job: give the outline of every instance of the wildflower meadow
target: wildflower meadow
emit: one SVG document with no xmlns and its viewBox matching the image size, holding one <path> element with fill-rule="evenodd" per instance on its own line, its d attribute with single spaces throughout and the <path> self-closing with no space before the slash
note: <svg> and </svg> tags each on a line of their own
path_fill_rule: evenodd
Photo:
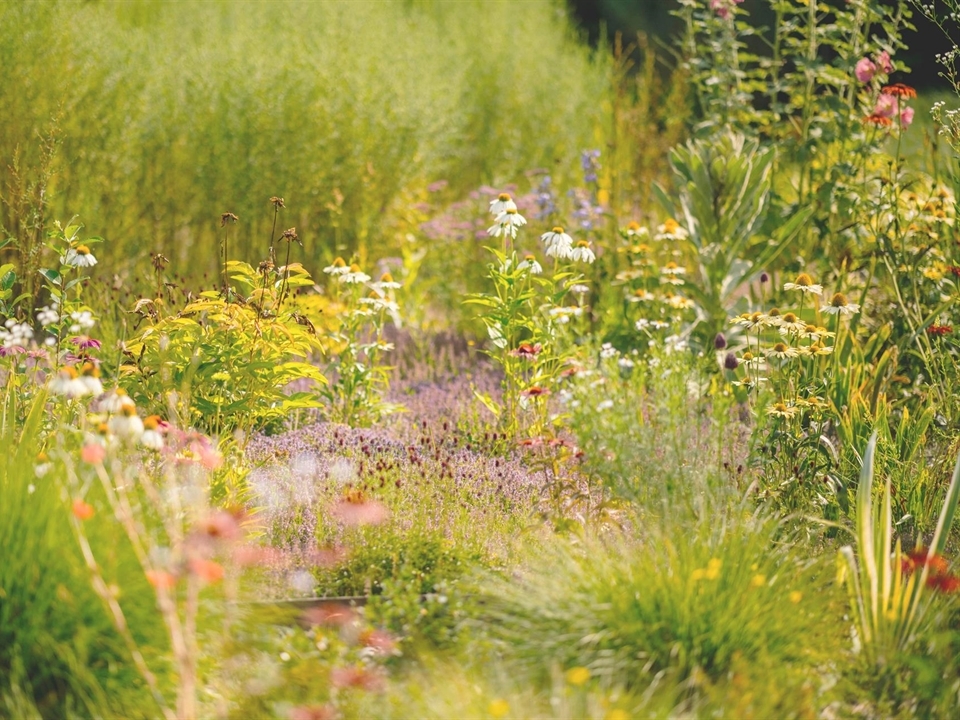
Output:
<svg viewBox="0 0 960 720">
<path fill-rule="evenodd" d="M 588 33 L 565 1 L 18 0 L 0 4 L 0 511 L 0 718 L 103 718 L 343 720 L 354 718 L 956 718 L 960 713 L 960 163 L 960 0 L 663 0 L 670 33 Z M 951 49 L 939 53 L 909 42 L 921 21 Z M 928 55 L 938 77 L 911 76 L 910 59 Z"/>
</svg>

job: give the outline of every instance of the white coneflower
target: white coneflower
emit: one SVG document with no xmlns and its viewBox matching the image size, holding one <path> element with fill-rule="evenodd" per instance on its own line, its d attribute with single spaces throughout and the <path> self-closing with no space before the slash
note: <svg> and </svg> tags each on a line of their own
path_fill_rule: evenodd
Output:
<svg viewBox="0 0 960 720">
<path fill-rule="evenodd" d="M 595 261 L 596 257 L 594 253 L 590 248 L 588 241 L 582 240 L 570 251 L 570 259 L 580 262 L 592 263 Z"/>
<path fill-rule="evenodd" d="M 779 332 L 783 335 L 794 334 L 799 335 L 806 331 L 807 324 L 798 318 L 795 313 L 787 312 L 780 318 L 779 327 Z"/>
<path fill-rule="evenodd" d="M 631 221 L 626 227 L 625 234 L 629 237 L 649 237 L 649 229 L 635 221 Z"/>
<path fill-rule="evenodd" d="M 495 237 L 499 237 L 503 234 L 508 234 L 515 239 L 519 228 L 527 223 L 526 219 L 518 213 L 517 209 L 515 208 L 509 208 L 498 215 L 494 225 L 487 230 L 488 235 Z"/>
<path fill-rule="evenodd" d="M 355 263 L 349 267 L 348 272 L 342 274 L 338 276 L 339 282 L 346 284 L 358 284 L 367 282 L 371 279 L 370 276 L 361 271 L 358 265 Z"/>
<path fill-rule="evenodd" d="M 386 311 L 392 315 L 399 312 L 399 305 L 395 302 L 386 297 L 381 295 L 374 291 L 370 296 L 364 298 L 360 298 L 359 302 L 366 305 L 370 306 L 374 312 Z"/>
<path fill-rule="evenodd" d="M 50 461 L 48 455 L 42 451 L 36 455 L 36 464 L 34 467 L 34 475 L 39 479 L 47 475 L 53 467 L 53 465 Z"/>
<path fill-rule="evenodd" d="M 91 394 L 87 384 L 80 379 L 76 369 L 71 366 L 63 366 L 50 382 L 49 389 L 52 394 L 63 395 L 69 398 L 76 398 Z"/>
<path fill-rule="evenodd" d="M 800 273 L 794 283 L 784 283 L 784 290 L 797 290 L 805 294 L 809 294 L 822 295 L 823 287 L 818 284 L 814 284 L 811 277 L 805 273 Z"/>
<path fill-rule="evenodd" d="M 332 265 L 328 266 L 323 269 L 324 273 L 334 276 L 339 276 L 350 272 L 350 267 L 346 265 L 346 264 L 342 257 L 337 257 L 334 261 Z"/>
<path fill-rule="evenodd" d="M 516 211 L 517 207 L 511 197 L 508 193 L 500 193 L 497 199 L 490 202 L 490 211 L 494 216 L 498 216 L 510 210 Z"/>
<path fill-rule="evenodd" d="M 385 272 L 378 281 L 370 284 L 371 287 L 378 291 L 389 290 L 396 290 L 401 288 L 402 284 L 395 281 L 389 272 Z"/>
<path fill-rule="evenodd" d="M 570 250 L 573 246 L 573 238 L 565 232 L 562 226 L 556 226 L 550 231 L 543 234 L 540 239 L 544 243 L 548 256 L 553 256 L 563 258 L 567 257 Z M 554 245 L 560 245 L 559 249 L 553 253 L 549 252 Z"/>
<path fill-rule="evenodd" d="M 829 314 L 851 315 L 860 312 L 860 308 L 859 304 L 853 303 L 848 303 L 846 297 L 841 293 L 836 293 L 832 298 L 829 304 L 822 308 L 823 311 Z"/>
<path fill-rule="evenodd" d="M 769 415 L 785 419 L 789 419 L 795 416 L 797 412 L 797 408 L 792 405 L 788 405 L 783 402 L 778 402 L 767 408 L 766 413 Z"/>
<path fill-rule="evenodd" d="M 518 270 L 525 270 L 534 275 L 542 273 L 542 267 L 533 254 L 527 254 L 517 267 Z"/>
<path fill-rule="evenodd" d="M 672 295 L 667 298 L 667 304 L 672 308 L 680 310 L 691 309 L 695 307 L 695 303 L 691 299 L 678 295 Z"/>
<path fill-rule="evenodd" d="M 96 395 L 100 395 L 105 391 L 99 378 L 100 374 L 99 368 L 93 362 L 85 362 L 81 369 L 79 379 L 87 387 L 89 394 Z"/>
<path fill-rule="evenodd" d="M 782 315 L 778 308 L 772 308 L 766 313 L 761 315 L 759 319 L 759 325 L 762 327 L 780 327 L 782 320 Z"/>
<path fill-rule="evenodd" d="M 672 218 L 669 218 L 657 228 L 657 233 L 654 237 L 655 240 L 675 240 L 673 241 L 685 240 L 690 234 L 684 229 Z"/>
<path fill-rule="evenodd" d="M 99 410 L 106 413 L 113 414 L 119 413 L 125 405 L 134 406 L 134 401 L 129 396 L 123 388 L 116 388 L 105 395 L 99 402 Z"/>
<path fill-rule="evenodd" d="M 147 416 L 143 421 L 143 431 L 139 438 L 140 444 L 149 449 L 158 451 L 164 448 L 164 442 L 160 417 L 156 415 Z"/>
<path fill-rule="evenodd" d="M 643 288 L 639 288 L 630 295 L 628 299 L 631 302 L 650 302 L 656 299 L 656 296 L 652 293 Z"/>
<path fill-rule="evenodd" d="M 86 245 L 79 245 L 75 248 L 70 248 L 61 259 L 62 264 L 74 267 L 91 267 L 97 264 L 97 260 L 92 254 Z"/>
<path fill-rule="evenodd" d="M 786 362 L 799 356 L 799 351 L 795 348 L 789 346 L 782 342 L 778 342 L 771 348 L 764 351 L 764 353 L 768 359 L 772 358 L 781 362 Z"/>
<path fill-rule="evenodd" d="M 112 417 L 108 424 L 109 431 L 121 439 L 131 441 L 137 441 L 144 432 L 144 422 L 137 414 L 135 405 L 125 405 L 118 414 Z"/>
</svg>

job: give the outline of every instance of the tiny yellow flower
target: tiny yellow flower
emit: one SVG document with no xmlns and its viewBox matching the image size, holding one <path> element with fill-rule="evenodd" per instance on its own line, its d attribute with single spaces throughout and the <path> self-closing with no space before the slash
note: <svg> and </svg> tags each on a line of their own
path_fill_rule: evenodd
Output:
<svg viewBox="0 0 960 720">
<path fill-rule="evenodd" d="M 591 678 L 591 673 L 589 669 L 585 667 L 579 666 L 568 670 L 565 675 L 567 682 L 571 684 L 571 685 L 580 686 L 586 683 Z"/>
<path fill-rule="evenodd" d="M 751 580 L 750 585 L 753 588 L 758 588 L 762 587 L 766 585 L 766 577 L 762 574 L 755 574 Z"/>
<path fill-rule="evenodd" d="M 720 574 L 720 570 L 722 566 L 722 560 L 717 558 L 713 558 L 708 561 L 707 567 L 704 573 L 704 577 L 710 580 L 714 580 L 718 578 Z"/>
<path fill-rule="evenodd" d="M 793 591 L 789 593 L 789 600 L 794 604 L 798 604 L 802 601 L 803 596 L 802 592 L 798 591 Z"/>
<path fill-rule="evenodd" d="M 705 571 L 700 568 L 696 568 L 691 574 L 691 581 L 698 581 L 703 579 L 705 575 Z"/>
<path fill-rule="evenodd" d="M 624 710 L 616 708 L 609 711 L 605 717 L 605 720 L 630 720 L 630 715 Z"/>
<path fill-rule="evenodd" d="M 508 701 L 501 699 L 497 699 L 490 703 L 488 707 L 488 711 L 491 716 L 495 718 L 500 718 L 504 717 L 509 713 L 510 707 Z"/>
</svg>

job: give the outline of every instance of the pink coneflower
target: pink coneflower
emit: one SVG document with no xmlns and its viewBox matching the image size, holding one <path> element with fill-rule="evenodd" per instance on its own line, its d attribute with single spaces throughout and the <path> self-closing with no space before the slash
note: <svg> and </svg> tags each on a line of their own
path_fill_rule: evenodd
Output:
<svg viewBox="0 0 960 720">
<path fill-rule="evenodd" d="M 96 349 L 100 349 L 102 345 L 101 341 L 98 340 L 85 335 L 81 335 L 70 338 L 69 342 L 74 345 L 80 350 Z"/>
<path fill-rule="evenodd" d="M 370 691 L 379 690 L 383 685 L 383 678 L 379 673 L 364 667 L 353 666 L 344 668 L 334 668 L 330 674 L 330 684 L 335 688 L 352 688 Z"/>
<path fill-rule="evenodd" d="M 521 343 L 518 348 L 515 349 L 510 352 L 511 356 L 529 359 L 533 359 L 542 352 L 542 346 L 538 343 L 534 344 L 526 343 Z"/>
</svg>

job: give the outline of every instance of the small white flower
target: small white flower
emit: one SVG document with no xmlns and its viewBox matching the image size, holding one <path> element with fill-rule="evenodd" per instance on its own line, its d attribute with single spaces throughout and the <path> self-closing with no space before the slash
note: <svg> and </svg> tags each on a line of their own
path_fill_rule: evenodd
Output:
<svg viewBox="0 0 960 720">
<path fill-rule="evenodd" d="M 80 328 L 74 332 L 78 332 L 81 330 L 87 330 L 93 327 L 96 322 L 91 312 L 89 311 L 75 311 L 70 314 L 70 318 L 74 321 L 74 327 Z"/>
<path fill-rule="evenodd" d="M 525 256 L 524 260 L 519 263 L 517 267 L 518 270 L 526 270 L 535 275 L 542 273 L 542 266 L 531 253 Z"/>
<path fill-rule="evenodd" d="M 671 218 L 669 218 L 657 228 L 657 233 L 654 237 L 655 240 L 673 240 L 677 241 L 686 239 L 690 234 Z"/>
<path fill-rule="evenodd" d="M 860 306 L 856 303 L 848 303 L 846 297 L 841 293 L 836 293 L 831 300 L 829 304 L 822 308 L 823 312 L 830 314 L 835 314 L 848 315 L 860 312 Z"/>
<path fill-rule="evenodd" d="M 136 408 L 132 405 L 125 405 L 118 414 L 111 418 L 108 424 L 109 430 L 120 439 L 132 441 L 139 440 L 144 431 L 144 424 L 140 417 L 136 414 Z"/>
<path fill-rule="evenodd" d="M 602 344 L 600 352 L 600 357 L 603 359 L 608 359 L 616 357 L 620 353 L 611 343 L 607 342 Z"/>
<path fill-rule="evenodd" d="M 508 234 L 515 239 L 519 228 L 527 223 L 526 219 L 514 208 L 509 208 L 497 216 L 495 223 L 492 227 L 487 230 L 488 234 L 494 237 L 498 237 L 502 234 Z"/>
<path fill-rule="evenodd" d="M 508 193 L 501 193 L 496 200 L 491 201 L 490 206 L 490 211 L 494 216 L 498 216 L 509 210 L 517 211 L 517 207 Z"/>
<path fill-rule="evenodd" d="M 348 268 L 348 272 L 339 275 L 338 278 L 341 283 L 348 284 L 358 284 L 368 282 L 371 278 L 360 270 L 359 266 L 354 263 Z"/>
<path fill-rule="evenodd" d="M 596 407 L 596 412 L 602 412 L 612 408 L 614 405 L 614 401 L 610 399 L 600 402 Z"/>
<path fill-rule="evenodd" d="M 388 271 L 381 276 L 379 281 L 370 284 L 370 287 L 378 291 L 391 290 L 396 290 L 402 287 L 401 283 L 394 281 L 392 276 Z"/>
<path fill-rule="evenodd" d="M 589 286 L 582 284 L 575 284 L 569 288 L 572 293 L 579 295 L 583 295 L 587 294 L 590 290 Z"/>
<path fill-rule="evenodd" d="M 328 266 L 323 269 L 324 273 L 334 276 L 338 276 L 346 274 L 350 272 L 350 268 L 341 257 L 337 257 L 332 265 Z"/>
<path fill-rule="evenodd" d="M 71 366 L 65 366 L 59 370 L 50 382 L 49 389 L 52 394 L 63 395 L 69 398 L 80 398 L 91 393 L 86 383 L 81 380 L 75 368 Z"/>
<path fill-rule="evenodd" d="M 58 309 L 54 307 L 45 306 L 37 312 L 37 317 L 38 321 L 42 327 L 46 327 L 59 321 L 60 317 Z"/>
<path fill-rule="evenodd" d="M 581 241 L 578 242 L 576 247 L 571 250 L 570 255 L 571 260 L 589 263 L 593 263 L 596 258 L 587 241 Z"/>
<path fill-rule="evenodd" d="M 573 245 L 573 238 L 565 232 L 563 227 L 557 226 L 550 231 L 541 235 L 541 240 L 544 244 L 548 255 L 559 257 L 565 257 Z M 558 243 L 561 247 L 556 252 L 550 253 L 551 248 Z"/>
<path fill-rule="evenodd" d="M 76 267 L 91 267 L 97 264 L 97 260 L 92 254 L 87 246 L 83 245 L 79 245 L 75 248 L 70 248 L 61 259 L 61 264 Z"/>
<path fill-rule="evenodd" d="M 162 450 L 164 446 L 164 440 L 161 428 L 160 418 L 154 414 L 143 419 L 143 425 L 144 429 L 139 439 L 141 445 L 148 449 L 156 451 Z"/>
<path fill-rule="evenodd" d="M 134 407 L 134 402 L 122 388 L 117 388 L 104 396 L 99 403 L 99 411 L 112 414 L 117 414 L 126 406 Z"/>
</svg>

